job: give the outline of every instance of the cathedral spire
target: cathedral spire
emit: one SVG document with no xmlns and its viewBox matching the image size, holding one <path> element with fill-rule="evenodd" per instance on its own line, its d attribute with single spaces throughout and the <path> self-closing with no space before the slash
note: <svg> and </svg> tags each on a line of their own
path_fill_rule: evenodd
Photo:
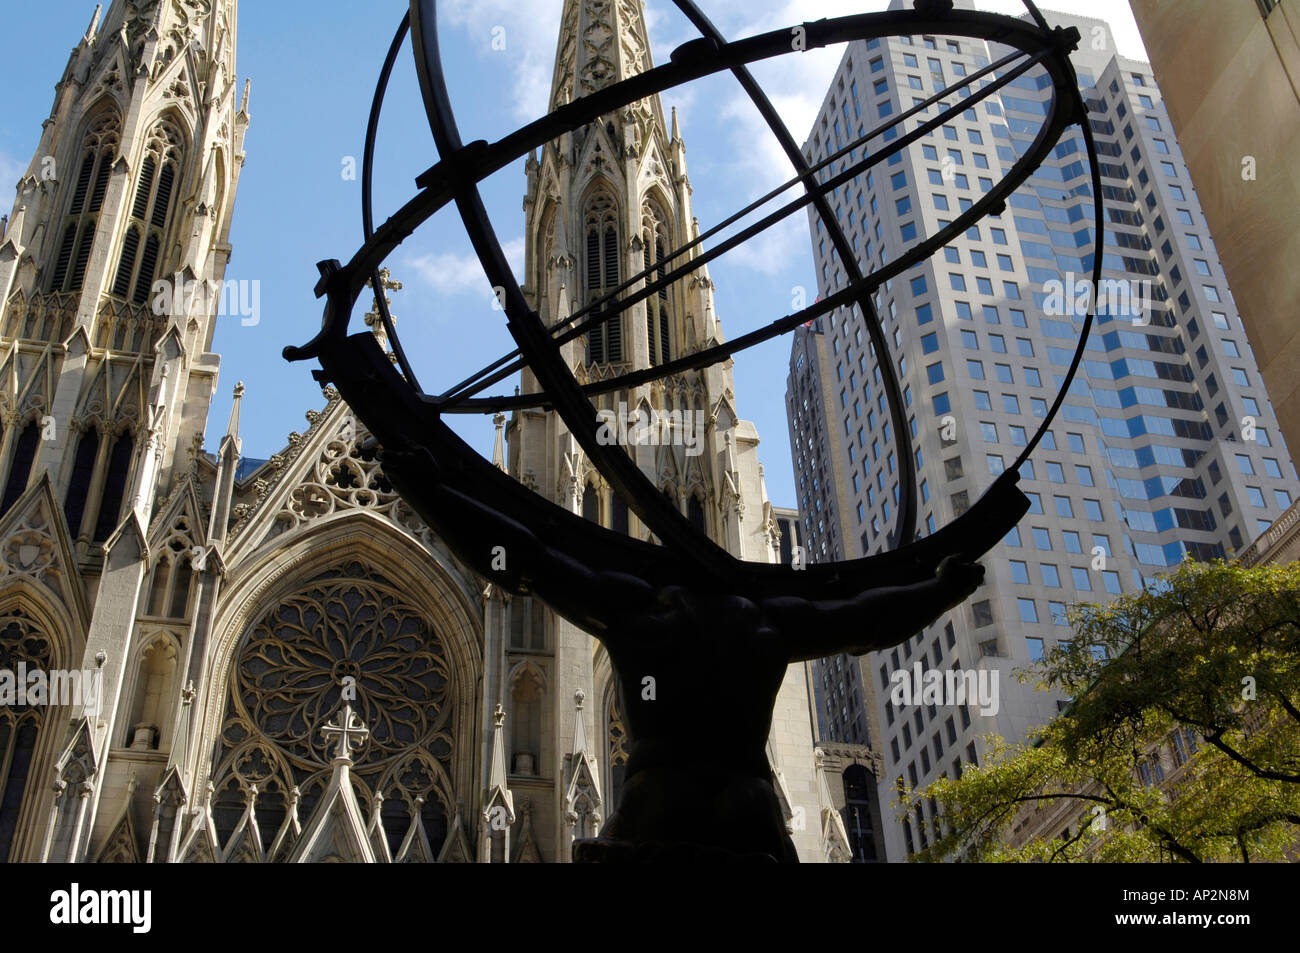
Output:
<svg viewBox="0 0 1300 953">
<path fill-rule="evenodd" d="M 565 0 L 551 94 L 552 109 L 652 67 L 643 0 Z"/>
</svg>

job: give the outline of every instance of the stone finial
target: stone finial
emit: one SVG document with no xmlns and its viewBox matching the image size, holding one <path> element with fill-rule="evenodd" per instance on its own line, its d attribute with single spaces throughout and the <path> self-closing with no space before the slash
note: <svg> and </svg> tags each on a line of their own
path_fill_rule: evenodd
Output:
<svg viewBox="0 0 1300 953">
<path fill-rule="evenodd" d="M 339 716 L 339 724 L 328 722 L 320 730 L 327 741 L 338 739 L 334 760 L 352 763 L 352 750 L 360 748 L 370 734 L 369 730 L 353 710 L 350 704 L 345 705 Z"/>
<path fill-rule="evenodd" d="M 233 394 L 233 402 L 227 430 L 227 437 L 239 437 L 241 407 L 246 388 L 244 382 L 240 381 L 236 384 Z"/>
<path fill-rule="evenodd" d="M 84 35 L 84 41 L 88 44 L 93 43 L 97 37 L 101 20 L 102 10 L 102 4 L 97 4 L 93 15 L 89 25 Z"/>
<path fill-rule="evenodd" d="M 504 414 L 498 412 L 494 417 L 494 424 L 496 429 L 492 464 L 504 472 L 506 468 L 504 430 L 506 419 Z"/>
</svg>

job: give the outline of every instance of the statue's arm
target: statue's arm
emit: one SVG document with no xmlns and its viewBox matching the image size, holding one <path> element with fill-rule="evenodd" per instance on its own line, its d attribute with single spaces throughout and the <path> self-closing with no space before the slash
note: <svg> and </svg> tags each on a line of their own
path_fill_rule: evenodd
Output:
<svg viewBox="0 0 1300 953">
<path fill-rule="evenodd" d="M 476 572 L 514 592 L 524 587 L 562 615 L 598 635 L 610 628 L 619 628 L 619 619 L 650 606 L 654 594 L 652 586 L 639 578 L 595 567 L 561 537 L 553 542 L 537 534 L 530 527 L 439 478 L 439 469 L 426 452 L 385 451 L 385 473 L 409 499 L 420 501 L 423 516 Z"/>
<path fill-rule="evenodd" d="M 601 635 L 610 626 L 617 627 L 618 619 L 643 607 L 648 611 L 654 592 L 650 585 L 637 577 L 613 571 L 599 569 L 562 545 L 549 542 L 526 526 L 500 514 L 472 498 L 457 494 L 460 502 L 472 515 L 481 539 L 491 540 L 502 558 L 496 565 L 504 565 L 504 571 L 496 571 L 490 561 L 485 574 L 488 579 L 496 577 L 512 589 L 514 580 L 525 579 L 528 589 L 566 618 Z"/>
<path fill-rule="evenodd" d="M 799 597 L 777 596 L 763 601 L 763 612 L 783 634 L 788 657 L 791 662 L 808 660 L 842 652 L 858 655 L 895 645 L 918 632 L 943 613 L 967 599 L 983 581 L 984 569 L 977 564 L 961 562 L 957 557 L 949 557 L 942 562 L 934 576 L 907 585 L 869 589 L 852 599 L 817 602 Z"/>
</svg>

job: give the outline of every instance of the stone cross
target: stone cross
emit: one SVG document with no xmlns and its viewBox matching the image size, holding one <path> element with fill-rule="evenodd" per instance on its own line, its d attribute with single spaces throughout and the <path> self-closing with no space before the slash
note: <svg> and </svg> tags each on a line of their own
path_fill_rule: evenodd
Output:
<svg viewBox="0 0 1300 953">
<path fill-rule="evenodd" d="M 352 761 L 352 750 L 360 748 L 369 735 L 370 731 L 347 703 L 340 714 L 338 724 L 327 722 L 321 730 L 327 741 L 338 738 L 338 744 L 334 756 L 335 760 Z"/>
<path fill-rule="evenodd" d="M 382 292 L 386 304 L 391 307 L 391 299 L 388 295 L 387 291 L 399 291 L 404 289 L 403 283 L 392 279 L 389 269 L 385 266 L 379 273 L 381 289 L 375 289 L 373 280 L 366 281 L 366 286 L 375 291 L 375 299 L 371 311 L 365 316 L 367 325 L 373 326 L 379 319 L 379 308 L 378 297 Z"/>
<path fill-rule="evenodd" d="M 383 295 L 385 304 L 389 306 L 390 317 L 395 325 L 397 318 L 391 311 L 391 300 L 388 296 L 387 291 L 399 291 L 403 289 L 403 283 L 392 279 L 388 268 L 384 267 L 379 271 L 380 288 L 375 288 L 373 280 L 369 280 L 366 284 L 375 291 L 375 299 L 371 310 L 365 316 L 365 322 L 379 341 L 381 348 L 387 352 L 388 348 L 387 332 L 381 319 L 379 300 L 379 295 Z"/>
</svg>

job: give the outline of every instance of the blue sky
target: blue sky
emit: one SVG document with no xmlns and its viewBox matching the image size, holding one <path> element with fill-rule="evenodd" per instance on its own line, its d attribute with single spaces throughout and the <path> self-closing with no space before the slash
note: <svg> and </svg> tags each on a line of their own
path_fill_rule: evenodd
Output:
<svg viewBox="0 0 1300 953">
<path fill-rule="evenodd" d="M 307 429 L 303 413 L 324 403 L 307 365 L 286 365 L 280 349 L 307 341 L 319 326 L 320 308 L 312 293 L 318 259 L 349 259 L 361 241 L 360 182 L 343 177 L 346 160 L 360 157 L 376 75 L 406 4 L 399 0 L 246 0 L 240 5 L 238 69 L 253 80 L 252 119 L 231 239 L 235 251 L 226 277 L 261 281 L 261 322 L 248 328 L 234 317 L 219 323 L 213 348 L 223 355 L 221 382 L 208 427 L 209 450 L 223 432 L 236 380 L 247 384 L 242 427 L 245 455 L 266 458 L 283 447 L 290 431 Z M 449 0 L 440 6 L 440 30 L 450 89 L 465 141 L 498 138 L 545 111 L 562 0 Z M 443 389 L 514 347 L 453 210 L 444 210 L 396 252 L 388 264 L 405 289 L 392 295 L 400 333 L 427 391 Z M 788 177 L 791 171 L 733 81 L 717 77 L 665 95 L 665 107 L 678 106 L 697 216 L 705 229 Z M 6 4 L 6 55 L 0 59 L 0 180 L 3 212 L 13 204 L 9 190 L 30 161 L 70 51 L 89 21 L 95 5 L 84 0 L 46 0 L 39 4 Z M 711 266 L 723 328 L 733 338 L 789 312 L 795 286 L 816 289 L 806 219 L 802 214 Z M 780 338 L 740 356 L 734 366 L 739 411 L 758 426 L 770 497 L 777 506 L 795 502 L 784 404 L 789 342 Z M 422 111 L 408 44 L 391 85 L 377 153 L 376 217 L 379 222 L 414 194 L 414 177 L 438 160 Z M 843 49 L 792 55 L 755 71 L 800 142 L 811 125 Z M 714 0 L 701 4 L 721 30 L 733 38 L 817 18 L 885 8 L 887 0 Z M 523 263 L 522 161 L 484 183 L 485 200 L 513 262 Z M 1125 55 L 1143 56 L 1125 0 L 1061 0 L 1044 6 L 1109 18 Z M 656 62 L 696 34 L 669 2 L 649 0 L 646 13 Z M 469 418 L 457 426 L 480 450 L 491 453 L 491 423 Z M 980 7 L 1019 14 L 1019 0 L 991 0 Z M 505 50 L 492 49 L 497 28 L 504 28 Z"/>
</svg>

